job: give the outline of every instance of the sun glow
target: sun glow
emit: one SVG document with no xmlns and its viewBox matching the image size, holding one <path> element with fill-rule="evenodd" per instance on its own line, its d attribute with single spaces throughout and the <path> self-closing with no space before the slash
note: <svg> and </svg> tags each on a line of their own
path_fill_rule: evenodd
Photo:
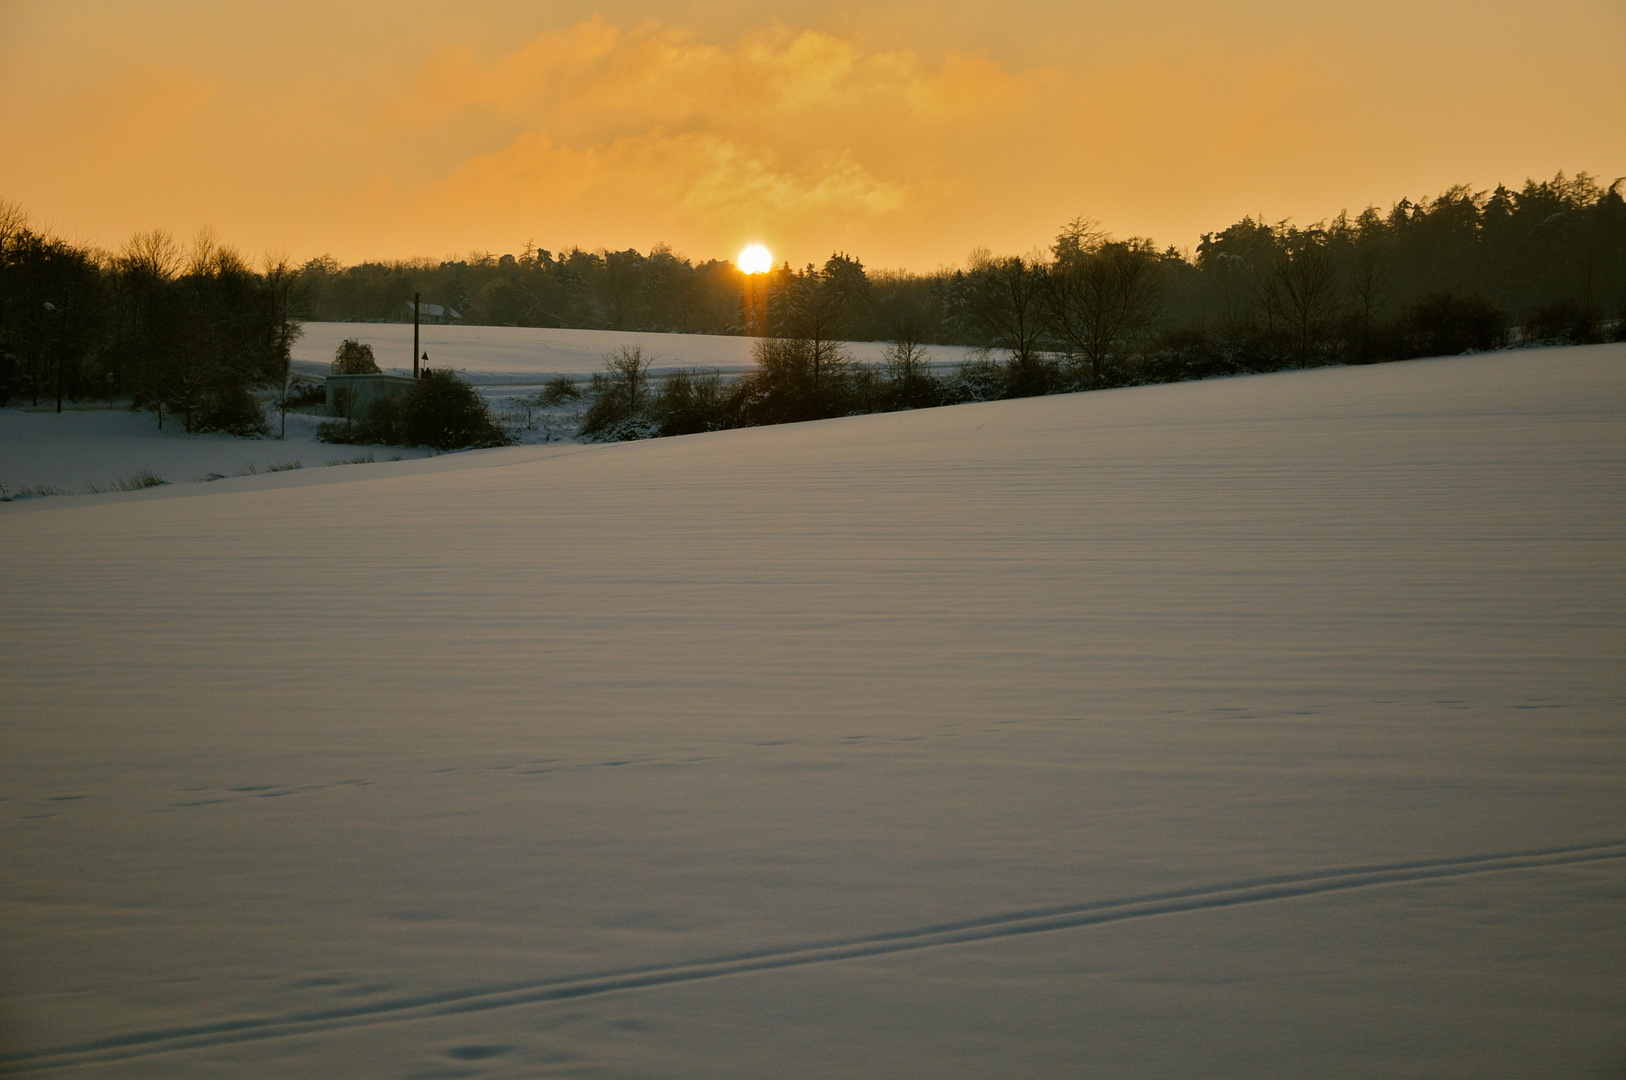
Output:
<svg viewBox="0 0 1626 1080">
<path fill-rule="evenodd" d="M 774 262 L 772 254 L 766 247 L 760 244 L 752 244 L 742 250 L 737 259 L 737 267 L 746 274 L 757 274 L 764 273 L 772 269 Z"/>
</svg>

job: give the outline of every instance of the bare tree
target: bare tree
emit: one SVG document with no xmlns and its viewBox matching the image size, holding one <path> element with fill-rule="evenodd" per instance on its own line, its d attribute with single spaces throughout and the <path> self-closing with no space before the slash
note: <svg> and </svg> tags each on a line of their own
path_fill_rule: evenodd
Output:
<svg viewBox="0 0 1626 1080">
<path fill-rule="evenodd" d="M 1374 327 L 1388 304 L 1391 296 L 1393 275 L 1390 266 L 1378 245 L 1364 242 L 1356 247 L 1349 269 L 1349 293 L 1356 351 L 1363 360 L 1371 354 Z"/>
<path fill-rule="evenodd" d="M 606 356 L 606 381 L 627 413 L 637 413 L 648 404 L 650 372 L 654 357 L 645 355 L 640 346 L 618 346 Z"/>
<path fill-rule="evenodd" d="M 176 241 L 162 230 L 154 230 L 135 234 L 125 245 L 118 259 L 119 268 L 126 273 L 144 275 L 159 281 L 167 281 L 177 277 L 183 266 L 183 256 Z"/>
<path fill-rule="evenodd" d="M 994 258 L 984 248 L 971 252 L 962 299 L 972 320 L 993 339 L 995 346 L 1009 353 L 1012 365 L 1020 369 L 1038 365 L 1043 352 L 1042 343 L 1051 326 L 1044 299 L 1048 269 L 1039 258 L 1018 256 Z"/>
<path fill-rule="evenodd" d="M 140 389 L 145 397 L 157 404 L 161 428 L 163 405 L 182 412 L 185 432 L 192 433 L 197 411 L 206 404 L 210 396 L 228 382 L 228 373 L 219 361 L 212 343 L 205 334 L 189 324 L 180 324 L 168 343 L 163 363 L 147 367 L 143 372 Z"/>
<path fill-rule="evenodd" d="M 926 406 L 935 403 L 936 389 L 929 370 L 929 356 L 920 338 L 918 330 L 912 322 L 906 321 L 898 329 L 897 336 L 889 345 L 884 355 L 884 361 L 890 382 L 890 397 L 895 405 L 907 408 Z"/>
<path fill-rule="evenodd" d="M 1335 314 L 1338 303 L 1336 271 L 1329 252 L 1326 235 L 1318 229 L 1300 230 L 1290 230 L 1284 240 L 1284 252 L 1265 275 L 1267 301 L 1281 319 L 1284 329 L 1292 338 L 1299 357 L 1307 360 L 1316 349 L 1316 341 Z"/>
<path fill-rule="evenodd" d="M 645 354 L 639 346 L 619 346 L 605 355 L 605 371 L 593 375 L 588 391 L 590 404 L 581 422 L 581 434 L 592 437 L 625 438 L 645 437 L 647 430 L 640 433 L 637 424 L 648 419 L 652 402 L 650 390 L 650 369 L 654 358 Z"/>
<path fill-rule="evenodd" d="M 18 205 L 0 198 L 0 253 L 4 253 L 12 238 L 22 233 L 27 227 L 28 220 L 26 212 Z"/>
<path fill-rule="evenodd" d="M 303 328 L 293 317 L 295 287 L 299 278 L 298 271 L 285 253 L 273 253 L 266 256 L 263 275 L 270 315 L 267 325 L 271 340 L 266 344 L 278 366 L 276 406 L 280 419 L 279 439 L 285 438 L 288 407 L 288 393 L 291 377 L 291 346 L 303 332 Z"/>
<path fill-rule="evenodd" d="M 915 326 L 909 322 L 905 322 L 900 327 L 896 336 L 885 351 L 884 360 L 892 377 L 897 380 L 906 382 L 926 377 L 928 372 L 929 356 Z"/>
<path fill-rule="evenodd" d="M 1153 326 L 1161 310 L 1162 283 L 1158 255 L 1150 240 L 1140 238 L 1114 242 L 1099 232 L 1084 232 L 1076 220 L 1061 234 L 1055 246 L 1057 262 L 1046 282 L 1046 306 L 1054 330 L 1071 355 L 1086 363 L 1091 380 L 1099 379 L 1108 360 Z"/>
<path fill-rule="evenodd" d="M 846 350 L 842 337 L 852 284 L 842 274 L 822 271 L 809 264 L 803 272 L 792 279 L 789 286 L 788 316 L 785 336 L 805 342 L 813 397 L 817 401 L 826 395 L 847 366 Z"/>
<path fill-rule="evenodd" d="M 223 247 L 215 230 L 211 226 L 203 225 L 194 236 L 191 253 L 187 258 L 186 271 L 189 275 L 204 276 L 217 272 L 222 257 L 235 259 L 235 253 Z"/>
</svg>

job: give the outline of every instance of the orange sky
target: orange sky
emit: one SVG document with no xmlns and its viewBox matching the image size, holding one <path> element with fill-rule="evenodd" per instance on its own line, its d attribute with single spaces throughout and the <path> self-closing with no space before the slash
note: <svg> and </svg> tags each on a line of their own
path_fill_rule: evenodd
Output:
<svg viewBox="0 0 1626 1080">
<path fill-rule="evenodd" d="M 204 224 L 251 253 L 279 249 L 300 259 L 329 251 L 342 260 L 562 247 L 647 247 L 662 241 L 693 258 L 731 257 L 751 239 L 800 264 L 843 248 L 873 266 L 923 270 L 961 261 L 974 245 L 1017 253 L 1047 243 L 1066 219 L 1087 214 L 1114 231 L 1186 246 L 1247 213 L 1304 222 L 1465 182 L 1479 186 L 1584 169 L 1608 182 L 1626 173 L 1626 5 L 1619 0 L 1303 3 L 1261 0 L 1224 5 L 1158 0 L 1133 5 L 1011 0 L 995 4 L 789 2 L 784 4 L 482 0 L 447 2 L 0 0 L 0 194 L 66 236 L 111 247 L 153 226 L 187 237 Z"/>
</svg>

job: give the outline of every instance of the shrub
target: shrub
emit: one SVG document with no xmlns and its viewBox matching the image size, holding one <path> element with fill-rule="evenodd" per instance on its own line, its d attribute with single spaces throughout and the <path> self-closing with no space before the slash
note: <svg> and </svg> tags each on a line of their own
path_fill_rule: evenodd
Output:
<svg viewBox="0 0 1626 1080">
<path fill-rule="evenodd" d="M 406 397 L 401 417 L 403 428 L 401 442 L 411 445 L 426 445 L 441 450 L 505 446 L 510 440 L 493 419 L 485 402 L 473 387 L 461 381 L 450 371 L 424 371 Z"/>
<path fill-rule="evenodd" d="M 668 378 L 655 400 L 653 411 L 661 435 L 691 434 L 722 429 L 727 426 L 728 402 L 719 374 L 714 371 L 689 370 L 676 373 Z"/>
<path fill-rule="evenodd" d="M 853 371 L 839 343 L 803 338 L 769 338 L 758 341 L 752 350 L 757 367 L 735 385 L 735 423 L 748 426 L 803 421 L 843 415 L 852 409 Z"/>
<path fill-rule="evenodd" d="M 1003 396 L 1007 382 L 1004 366 L 989 358 L 965 362 L 943 386 L 943 401 L 950 404 L 996 400 Z"/>
<path fill-rule="evenodd" d="M 912 409 L 929 407 L 942 403 L 945 389 L 929 370 L 929 356 L 914 336 L 906 335 L 890 345 L 884 357 L 886 383 L 882 392 L 885 409 Z"/>
<path fill-rule="evenodd" d="M 354 420 L 336 419 L 320 424 L 316 436 L 324 442 L 349 444 L 426 445 L 442 451 L 507 445 L 509 439 L 492 417 L 485 402 L 473 387 L 458 380 L 451 371 L 425 370 L 403 398 L 381 397 L 372 403 L 365 416 Z"/>
<path fill-rule="evenodd" d="M 1403 313 L 1400 320 L 1405 355 L 1411 357 L 1454 355 L 1471 350 L 1481 351 L 1504 347 L 1507 342 L 1507 318 L 1505 313 L 1489 301 L 1476 297 L 1460 297 L 1448 294 L 1436 294 L 1414 304 Z"/>
<path fill-rule="evenodd" d="M 1529 343 L 1588 344 L 1602 340 L 1597 321 L 1582 305 L 1572 300 L 1561 300 L 1541 308 L 1527 319 L 1524 328 L 1524 340 Z"/>
<path fill-rule="evenodd" d="M 296 377 L 288 386 L 286 393 L 286 403 L 289 408 L 305 407 L 326 404 L 326 388 L 324 383 Z"/>
<path fill-rule="evenodd" d="M 402 409 L 397 399 L 392 397 L 383 397 L 373 401 L 363 415 L 327 421 L 319 425 L 316 436 L 322 441 L 341 444 L 400 444 L 409 441 L 404 427 Z"/>
<path fill-rule="evenodd" d="M 583 395 L 582 390 L 575 380 L 567 376 L 559 376 L 548 381 L 534 399 L 535 404 L 547 407 L 558 407 L 581 399 Z"/>
<path fill-rule="evenodd" d="M 1202 328 L 1189 328 L 1165 334 L 1134 375 L 1116 367 L 1107 369 L 1103 385 L 1122 385 L 1132 382 L 1169 382 L 1280 370 L 1300 363 L 1278 339 L 1259 329 L 1227 333 L 1214 333 Z"/>
<path fill-rule="evenodd" d="M 1032 354 L 1025 357 L 1015 356 L 1005 366 L 1006 383 L 1003 396 L 1010 398 L 1041 396 L 1063 390 L 1063 374 L 1059 362 L 1041 354 Z"/>
<path fill-rule="evenodd" d="M 347 419 L 335 419 L 322 422 L 317 426 L 316 437 L 319 441 L 336 444 L 345 444 L 363 441 L 354 437 L 356 433 L 357 423 Z"/>
<path fill-rule="evenodd" d="M 883 371 L 868 366 L 855 364 L 845 368 L 842 389 L 843 393 L 841 402 L 846 415 L 858 415 L 888 410 L 890 384 Z"/>
<path fill-rule="evenodd" d="M 382 372 L 377 364 L 371 346 L 352 339 L 346 339 L 337 347 L 330 371 L 336 374 L 378 374 Z"/>
<path fill-rule="evenodd" d="M 270 431 L 263 408 L 244 385 L 229 384 L 202 397 L 191 428 L 196 432 L 220 432 L 247 437 L 265 435 Z"/>
<path fill-rule="evenodd" d="M 593 376 L 587 394 L 591 403 L 582 421 L 580 432 L 584 437 L 606 441 L 646 437 L 638 432 L 654 431 L 654 420 L 646 415 L 649 404 L 649 371 L 653 358 L 645 356 L 639 346 L 621 346 L 606 355 L 606 370 Z"/>
</svg>

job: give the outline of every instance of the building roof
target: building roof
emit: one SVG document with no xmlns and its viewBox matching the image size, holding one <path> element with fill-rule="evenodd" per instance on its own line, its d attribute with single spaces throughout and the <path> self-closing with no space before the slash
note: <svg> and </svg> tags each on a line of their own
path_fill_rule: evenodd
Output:
<svg viewBox="0 0 1626 1080">
<path fill-rule="evenodd" d="M 458 319 L 462 317 L 460 312 L 442 305 L 426 303 L 418 303 L 418 311 L 421 316 L 427 316 L 433 318 L 443 318 Z M 410 301 L 404 301 L 404 305 L 410 313 L 414 304 Z"/>
</svg>

